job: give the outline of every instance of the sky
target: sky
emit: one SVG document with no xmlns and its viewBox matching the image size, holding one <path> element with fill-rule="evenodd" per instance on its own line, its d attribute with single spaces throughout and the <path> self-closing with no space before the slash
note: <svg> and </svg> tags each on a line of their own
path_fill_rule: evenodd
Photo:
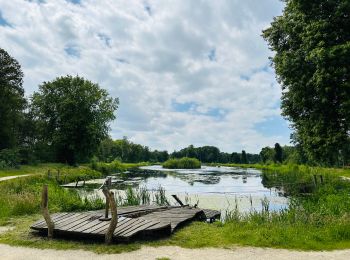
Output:
<svg viewBox="0 0 350 260">
<path fill-rule="evenodd" d="M 276 143 L 289 144 L 290 129 L 287 122 L 281 116 L 280 105 L 281 89 L 275 78 L 275 74 L 268 58 L 273 55 L 261 35 L 263 29 L 268 27 L 274 16 L 282 15 L 283 2 L 276 0 L 101 0 L 0 0 L 0 47 L 4 49 L 21 64 L 24 75 L 24 86 L 27 97 L 38 90 L 38 85 L 64 75 L 78 75 L 97 83 L 114 97 L 119 97 L 120 105 L 116 113 L 116 120 L 110 124 L 112 138 L 117 139 L 127 136 L 129 140 L 156 149 L 174 151 L 192 144 L 196 146 L 213 145 L 226 152 L 240 151 L 259 152 L 263 146 L 272 146 Z"/>
</svg>

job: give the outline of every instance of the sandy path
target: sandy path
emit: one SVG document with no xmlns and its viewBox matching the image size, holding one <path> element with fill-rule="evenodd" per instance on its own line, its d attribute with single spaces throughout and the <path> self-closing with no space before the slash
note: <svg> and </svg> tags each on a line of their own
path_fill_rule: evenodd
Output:
<svg viewBox="0 0 350 260">
<path fill-rule="evenodd" d="M 166 247 L 160 247 L 156 248 L 152 247 L 143 247 L 139 250 L 128 253 L 104 255 L 99 255 L 91 252 L 79 250 L 57 250 L 47 249 L 43 250 L 30 248 L 14 247 L 0 244 L 0 259 L 27 260 L 42 260 L 46 259 L 69 260 L 81 259 L 88 260 L 96 259 L 107 260 L 111 259 L 126 260 L 139 259 L 150 260 L 154 260 L 161 257 L 167 257 L 173 260 L 188 260 L 199 259 L 197 260 L 228 259 L 233 260 L 238 259 L 242 259 L 246 260 L 253 259 L 269 260 L 274 259 L 308 259 L 350 259 L 350 250 L 344 250 L 325 252 L 309 252 L 293 251 L 281 249 L 269 249 L 245 247 L 240 247 L 232 249 L 215 249 L 211 248 L 201 249 L 186 249 L 172 246 Z"/>
<path fill-rule="evenodd" d="M 10 180 L 11 179 L 18 178 L 22 177 L 29 176 L 28 174 L 26 175 L 18 175 L 14 176 L 0 177 L 0 182 L 3 181 Z"/>
</svg>

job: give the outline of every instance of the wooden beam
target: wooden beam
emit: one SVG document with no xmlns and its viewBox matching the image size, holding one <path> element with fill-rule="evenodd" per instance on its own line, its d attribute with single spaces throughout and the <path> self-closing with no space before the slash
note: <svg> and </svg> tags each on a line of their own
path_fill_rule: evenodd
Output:
<svg viewBox="0 0 350 260">
<path fill-rule="evenodd" d="M 111 210 L 112 216 L 109 227 L 108 228 L 105 235 L 105 240 L 106 244 L 112 244 L 113 234 L 117 226 L 118 222 L 117 207 L 115 202 L 114 193 L 109 191 L 108 188 L 104 188 L 103 191 L 103 192 L 106 197 L 106 204 L 109 204 Z"/>
<path fill-rule="evenodd" d="M 175 194 L 171 196 L 182 206 L 184 206 L 183 202 L 177 197 L 177 194 L 176 196 Z"/>
</svg>

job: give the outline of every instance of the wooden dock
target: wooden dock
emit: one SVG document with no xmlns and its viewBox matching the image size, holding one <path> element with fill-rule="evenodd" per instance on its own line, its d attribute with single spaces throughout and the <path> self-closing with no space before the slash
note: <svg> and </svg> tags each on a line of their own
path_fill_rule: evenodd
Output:
<svg viewBox="0 0 350 260">
<path fill-rule="evenodd" d="M 212 220 L 220 218 L 220 212 L 213 210 L 207 210 L 186 206 L 166 206 L 162 207 L 156 206 L 132 206 L 128 207 L 118 207 L 118 224 L 113 234 L 114 241 L 128 241 L 135 238 L 156 237 L 168 236 L 182 225 L 194 220 Z M 68 213 L 60 213 L 52 214 L 51 217 L 54 223 L 54 232 L 55 236 L 66 236 L 80 238 L 104 239 L 103 238 L 110 224 L 110 220 L 101 221 L 104 217 L 104 210 L 98 211 Z M 32 225 L 31 229 L 39 231 L 43 233 L 47 232 L 47 227 L 46 222 L 42 219 Z"/>
</svg>

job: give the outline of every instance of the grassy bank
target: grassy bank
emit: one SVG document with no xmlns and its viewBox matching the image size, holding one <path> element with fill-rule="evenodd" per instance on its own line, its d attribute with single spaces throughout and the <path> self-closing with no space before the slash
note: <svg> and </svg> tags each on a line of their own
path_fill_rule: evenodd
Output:
<svg viewBox="0 0 350 260">
<path fill-rule="evenodd" d="M 49 163 L 45 163 L 47 164 L 29 165 L 23 165 L 18 168 L 2 169 L 0 171 L 0 178 L 3 177 L 14 176 L 21 175 L 25 175 L 42 174 L 47 173 L 48 170 L 67 168 L 71 168 L 63 164 Z"/>
<path fill-rule="evenodd" d="M 269 171 L 274 171 L 280 173 L 284 173 L 292 171 L 297 172 L 299 172 L 307 174 L 328 174 L 340 176 L 350 177 L 350 168 L 331 168 L 312 166 L 303 165 L 289 164 L 268 164 L 270 165 L 262 164 L 227 164 L 215 163 L 211 163 L 207 165 L 214 166 L 226 166 L 231 167 L 248 168 L 252 168 L 264 170 Z"/>
<path fill-rule="evenodd" d="M 198 160 L 194 158 L 182 157 L 184 158 L 176 159 L 170 159 L 163 163 L 163 168 L 174 169 L 196 169 L 201 168 L 201 162 Z"/>
<path fill-rule="evenodd" d="M 6 223 L 10 218 L 27 215 L 36 214 L 40 213 L 40 206 L 41 192 L 43 184 L 48 184 L 49 196 L 49 204 L 50 212 L 71 211 L 76 211 L 100 209 L 104 207 L 104 202 L 98 197 L 93 197 L 88 199 L 80 196 L 76 190 L 71 190 L 60 187 L 61 184 L 73 182 L 84 179 L 85 180 L 100 178 L 104 178 L 108 174 L 138 166 L 140 164 L 132 164 L 114 163 L 112 168 L 109 163 L 105 165 L 99 162 L 98 169 L 106 169 L 103 167 L 110 167 L 105 171 L 94 170 L 87 166 L 73 167 L 60 164 L 42 164 L 34 166 L 22 166 L 18 169 L 1 170 L 2 176 L 25 175 L 30 175 L 25 177 L 0 182 L 0 224 Z M 132 200 L 136 203 L 140 196 L 138 191 L 131 190 L 128 194 L 129 196 L 124 204 L 128 203 Z M 48 173 L 50 170 L 50 176 Z"/>
</svg>

